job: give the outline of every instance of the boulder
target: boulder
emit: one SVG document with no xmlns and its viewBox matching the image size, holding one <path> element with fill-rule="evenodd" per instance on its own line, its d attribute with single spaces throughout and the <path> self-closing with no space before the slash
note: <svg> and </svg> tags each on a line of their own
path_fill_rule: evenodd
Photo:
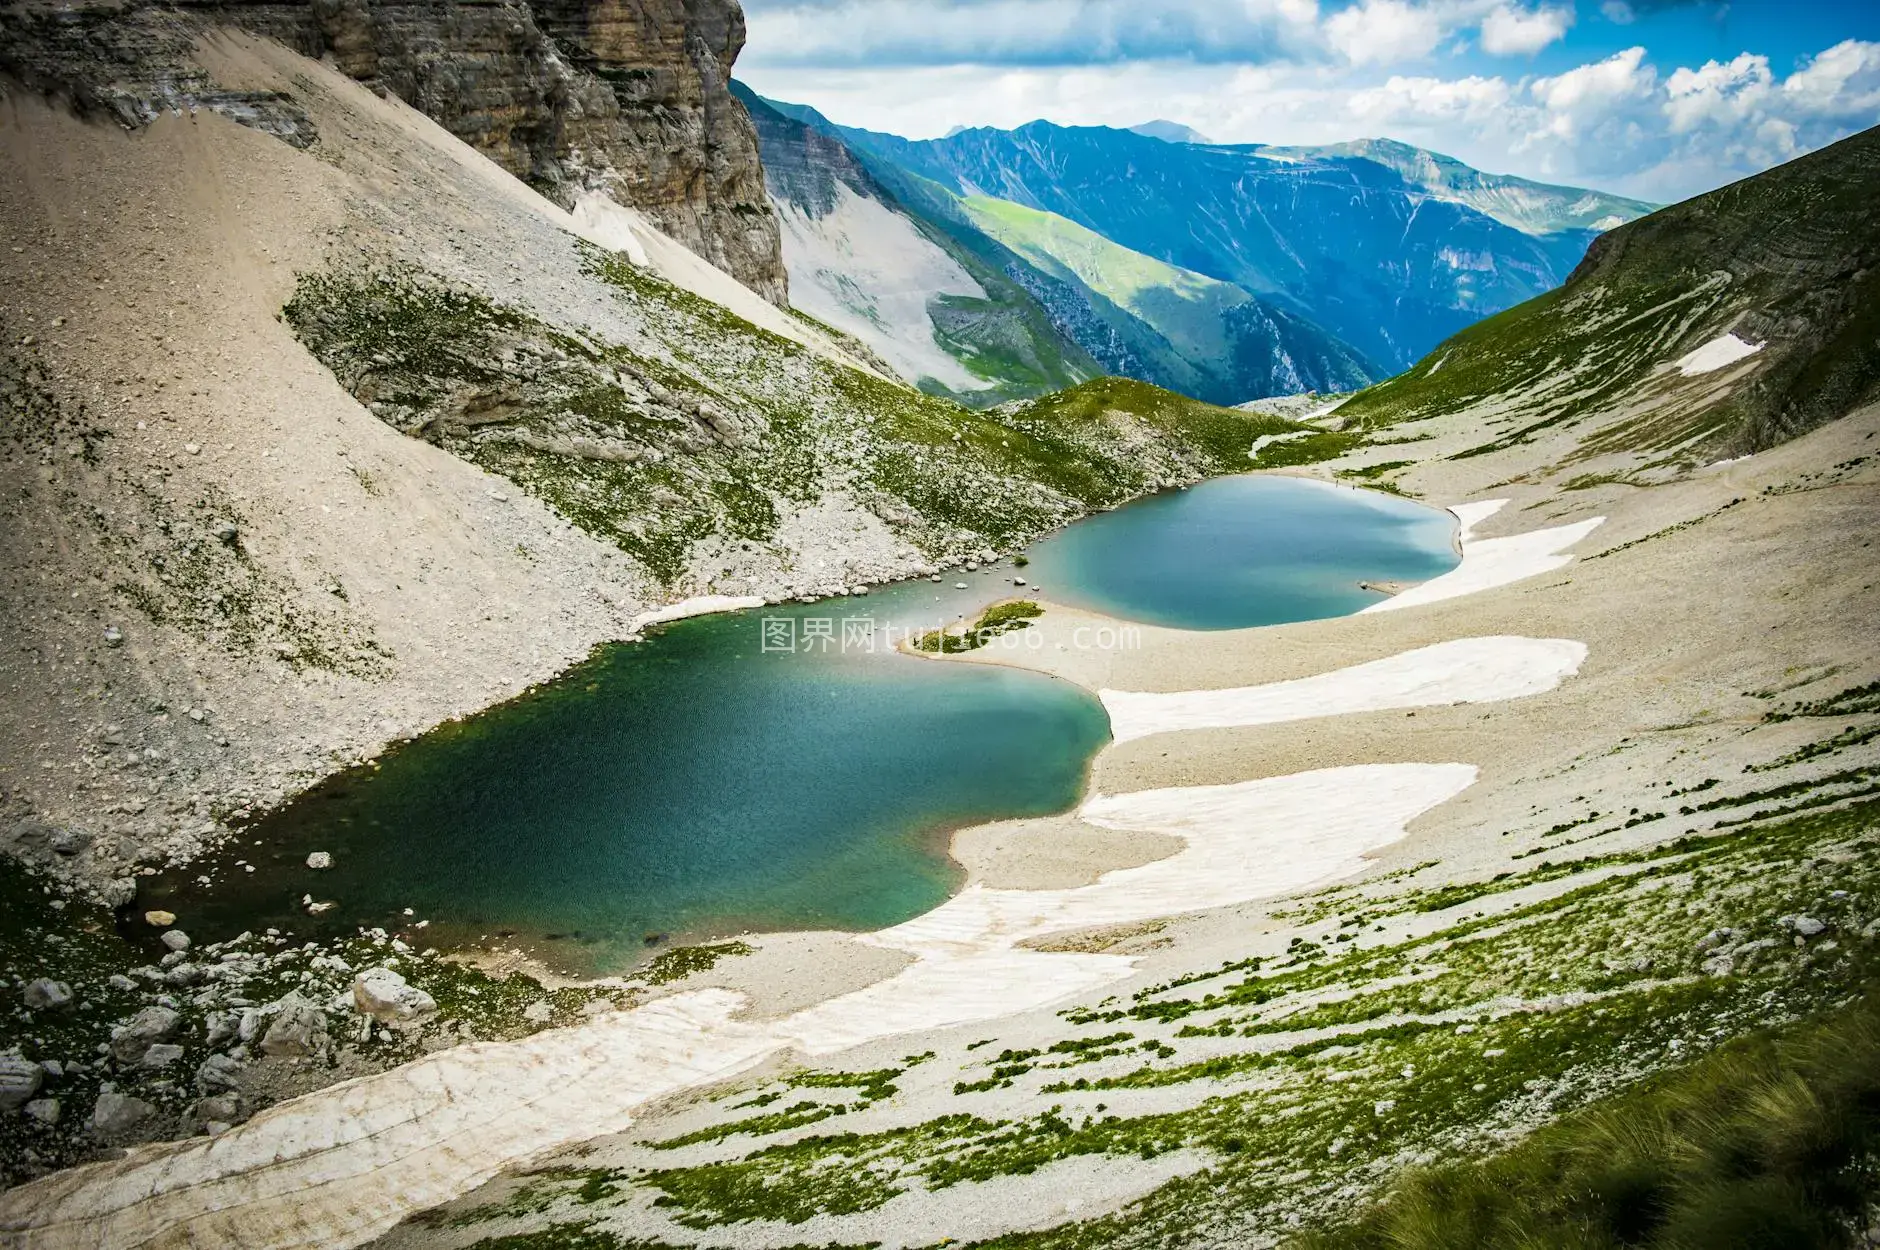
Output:
<svg viewBox="0 0 1880 1250">
<path fill-rule="evenodd" d="M 324 1048 L 326 1041 L 326 1016 L 317 1006 L 296 994 L 291 994 L 274 1005 L 277 1010 L 260 1043 L 260 1049 L 267 1055 L 279 1057 L 307 1057 Z"/>
<path fill-rule="evenodd" d="M 146 923 L 155 928 L 166 929 L 174 925 L 176 918 L 173 913 L 162 910 L 151 910 L 144 913 Z"/>
<path fill-rule="evenodd" d="M 240 1024 L 240 1018 L 235 1012 L 219 1011 L 209 1014 L 206 1023 L 206 1035 L 208 1045 L 213 1048 L 219 1048 L 238 1039 Z"/>
<path fill-rule="evenodd" d="M 403 1024 L 423 1019 L 435 1013 L 438 1008 L 432 996 L 420 989 L 410 986 L 400 974 L 386 967 L 375 967 L 358 974 L 353 983 L 353 999 L 356 1010 L 384 1024 Z"/>
<path fill-rule="evenodd" d="M 110 1045 L 111 1054 L 121 1063 L 132 1064 L 141 1062 L 152 1046 L 174 1038 L 182 1019 L 174 1010 L 158 1006 L 143 1009 L 123 1024 L 113 1029 Z"/>
<path fill-rule="evenodd" d="M 49 1126 L 56 1124 L 60 1118 L 61 1106 L 58 1099 L 36 1099 L 25 1104 L 24 1111 L 27 1116 L 41 1124 Z"/>
<path fill-rule="evenodd" d="M 329 852 L 321 851 L 316 851 L 309 854 L 306 861 L 306 865 L 309 869 L 320 870 L 330 869 L 333 864 L 333 858 Z"/>
<path fill-rule="evenodd" d="M 35 820 L 27 819 L 18 822 L 14 827 L 13 839 L 23 851 L 40 851 L 46 848 L 55 831 L 51 826 Z"/>
<path fill-rule="evenodd" d="M 161 1069 L 169 1066 L 182 1058 L 185 1050 L 182 1046 L 172 1043 L 157 1043 L 148 1047 L 139 1063 L 141 1067 L 152 1069 Z"/>
<path fill-rule="evenodd" d="M 237 1090 L 243 1066 L 239 1061 L 227 1055 L 216 1054 L 210 1056 L 200 1067 L 195 1076 L 195 1085 L 200 1093 L 211 1096 Z M 218 1115 L 207 1118 L 226 1119 L 231 1117 Z"/>
<path fill-rule="evenodd" d="M 104 1137 L 117 1137 L 131 1132 L 154 1116 L 156 1108 L 147 1102 L 113 1090 L 107 1090 L 100 1093 L 94 1108 L 91 1122 L 94 1133 Z"/>
<path fill-rule="evenodd" d="M 16 1055 L 0 1055 L 0 1110 L 15 1111 L 34 1098 L 43 1084 L 45 1073 L 40 1065 Z"/>
<path fill-rule="evenodd" d="M 213 1122 L 232 1123 L 242 1119 L 242 1103 L 239 1095 L 230 1093 L 201 1098 L 190 1109 L 190 1118 L 202 1122 Z"/>
<path fill-rule="evenodd" d="M 1804 938 L 1811 938 L 1817 936 L 1826 930 L 1826 924 L 1820 920 L 1806 915 L 1799 915 L 1788 918 L 1788 927 L 1797 935 Z"/>
<path fill-rule="evenodd" d="M 187 951 L 193 943 L 187 933 L 179 929 L 166 930 L 159 939 L 169 952 L 178 953 Z"/>
<path fill-rule="evenodd" d="M 82 853 L 91 846 L 94 840 L 94 835 L 88 832 L 77 830 L 61 830 L 53 835 L 50 841 L 51 848 L 56 854 L 67 857 L 74 857 Z"/>
<path fill-rule="evenodd" d="M 52 1011 L 68 1009 L 75 1003 L 74 995 L 70 986 L 65 983 L 45 978 L 39 978 L 30 982 L 23 991 L 23 999 L 26 1006 L 33 1011 Z"/>
</svg>

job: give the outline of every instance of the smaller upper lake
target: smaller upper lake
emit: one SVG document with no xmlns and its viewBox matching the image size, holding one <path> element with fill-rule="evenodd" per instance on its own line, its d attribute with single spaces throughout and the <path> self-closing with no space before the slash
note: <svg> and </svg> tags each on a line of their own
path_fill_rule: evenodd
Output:
<svg viewBox="0 0 1880 1250">
<path fill-rule="evenodd" d="M 1028 574 L 1050 600 L 1140 622 L 1183 629 L 1215 630 L 1261 626 L 1347 615 L 1378 601 L 1378 594 L 1360 588 L 1360 581 L 1424 582 L 1455 567 L 1454 516 L 1398 497 L 1290 477 L 1246 476 L 1210 480 L 1187 490 L 1162 493 L 1080 522 L 1038 543 L 1029 552 Z"/>
<path fill-rule="evenodd" d="M 1033 547 L 1028 563 L 899 584 L 862 597 L 682 620 L 633 645 L 610 646 L 560 679 L 463 723 L 450 724 L 328 781 L 242 831 L 215 856 L 145 881 L 133 910 L 168 909 L 200 941 L 271 926 L 306 937 L 377 925 L 439 948 L 501 936 L 574 971 L 595 972 L 635 961 L 652 940 L 703 938 L 751 929 L 884 928 L 937 906 L 960 882 L 945 835 L 968 824 L 1064 811 L 1078 802 L 1090 762 L 1109 736 L 1103 708 L 1087 690 L 1030 672 L 907 656 L 890 645 L 910 632 L 972 618 L 1027 578 L 1044 598 L 1143 622 L 1212 630 L 1341 615 L 1376 601 L 1359 580 L 1420 581 L 1454 567 L 1453 517 L 1400 499 L 1282 477 L 1220 478 L 1085 520 Z M 332 854 L 330 870 L 306 868 L 312 850 Z"/>
</svg>

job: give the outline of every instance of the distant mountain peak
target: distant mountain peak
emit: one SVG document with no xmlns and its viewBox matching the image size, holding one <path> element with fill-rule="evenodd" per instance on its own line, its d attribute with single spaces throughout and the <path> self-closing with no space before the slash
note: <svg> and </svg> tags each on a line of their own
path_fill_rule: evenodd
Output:
<svg viewBox="0 0 1880 1250">
<path fill-rule="evenodd" d="M 1190 126 L 1164 119 L 1157 119 L 1129 127 L 1129 131 L 1138 135 L 1171 143 L 1208 145 L 1213 141 Z"/>
<path fill-rule="evenodd" d="M 1258 154 L 1282 160 L 1354 158 L 1370 161 L 1392 170 L 1408 184 L 1432 196 L 1465 204 L 1518 230 L 1539 236 L 1577 230 L 1603 231 L 1654 212 L 1658 205 L 1594 190 L 1543 183 L 1513 175 L 1486 173 L 1456 158 L 1392 139 L 1368 138 L 1326 145 L 1291 147 L 1255 146 Z"/>
</svg>

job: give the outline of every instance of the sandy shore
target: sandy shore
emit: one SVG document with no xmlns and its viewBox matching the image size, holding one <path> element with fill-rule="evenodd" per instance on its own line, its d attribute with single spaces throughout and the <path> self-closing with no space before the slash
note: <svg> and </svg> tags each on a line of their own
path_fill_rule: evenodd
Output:
<svg viewBox="0 0 1880 1250">
<path fill-rule="evenodd" d="M 1134 728 L 1099 755 L 1089 797 L 1074 814 L 961 832 L 956 843 L 976 873 L 961 893 L 924 917 L 873 935 L 777 938 L 771 965 L 702 977 L 661 1001 L 513 1043 L 466 1046 L 279 1106 L 216 1138 L 142 1147 L 122 1159 L 61 1174 L 0 1197 L 0 1222 L 22 1246 L 152 1246 L 184 1229 L 197 1244 L 354 1245 L 529 1158 L 628 1129 L 686 1093 L 785 1056 L 920 1050 L 964 1024 L 1020 1029 L 1067 1003 L 1246 950 L 1250 923 L 1272 930 L 1267 901 L 1330 879 L 1433 860 L 1449 878 L 1495 870 L 1542 833 L 1553 812 L 1586 795 L 1636 796 L 1769 755 L 1798 730 L 1759 727 L 1758 689 L 1794 685 L 1796 671 L 1837 671 L 1880 607 L 1858 553 L 1874 515 L 1873 475 L 1849 470 L 1848 491 L 1770 493 L 1757 509 L 1722 509 L 1730 499 L 1843 462 L 1880 429 L 1872 411 L 1741 465 L 1647 495 L 1558 498 L 1539 491 L 1494 510 L 1460 510 L 1470 529 L 1447 592 L 1397 610 L 1275 628 L 1207 633 L 1129 626 L 1067 609 L 1050 609 L 1023 646 L 952 657 L 961 662 L 1022 664 L 1102 691 Z M 725 988 L 729 976 L 756 991 L 767 967 L 789 983 L 786 1003 Z M 1154 950 L 1066 935 L 1135 931 L 1156 923 Z M 825 982 L 826 942 L 859 954 Z M 1675 820 L 1634 836 L 1676 836 Z M 1703 592 L 1726 581 L 1736 590 L 1726 601 Z M 1107 629 L 1116 646 L 1088 646 Z"/>
<path fill-rule="evenodd" d="M 1092 880 L 1049 888 L 994 886 L 979 878 L 939 908 L 912 921 L 848 941 L 887 960 L 859 968 L 869 982 L 779 1015 L 726 988 L 698 990 L 518 1042 L 463 1047 L 280 1105 L 214 1139 L 142 1147 L 123 1160 L 68 1172 L 0 1197 L 0 1225 L 24 1231 L 24 1245 L 145 1244 L 175 1226 L 248 1246 L 353 1244 L 376 1235 L 410 1212 L 459 1196 L 524 1157 L 625 1128 L 651 1102 L 752 1067 L 789 1048 L 811 1056 L 1035 1010 L 1128 978 L 1139 963 L 1132 955 L 1035 948 L 1039 939 L 1250 902 L 1360 871 L 1367 855 L 1402 838 L 1410 822 L 1473 785 L 1478 769 L 1461 761 L 1351 765 L 1220 785 L 1091 794 L 1074 819 L 1123 840 L 1105 846 L 1100 835 L 1071 857 Z M 1577 670 L 1585 649 L 1571 642 L 1489 637 L 1427 648 L 1297 681 L 1243 689 L 1165 694 L 1155 708 L 1116 712 L 1119 744 L 1207 724 L 1234 725 L 1529 696 L 1550 689 Z M 1106 850 L 1157 857 L 1106 872 L 1099 862 Z M 769 943 L 773 964 L 793 941 L 822 956 L 813 934 Z M 792 985 L 830 990 L 827 978 L 790 976 Z M 1505 556 L 1495 566 L 1509 581 L 1522 570 Z"/>
</svg>

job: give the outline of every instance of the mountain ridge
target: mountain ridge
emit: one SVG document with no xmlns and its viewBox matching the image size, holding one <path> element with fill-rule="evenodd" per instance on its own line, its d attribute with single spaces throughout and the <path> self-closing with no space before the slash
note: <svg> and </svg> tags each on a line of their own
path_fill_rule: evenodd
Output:
<svg viewBox="0 0 1880 1250">
<path fill-rule="evenodd" d="M 985 196 L 1052 213 L 1147 257 L 1238 287 L 1267 306 L 1320 328 L 1378 378 L 1415 363 L 1431 346 L 1472 322 L 1548 290 L 1564 279 L 1597 232 L 1590 225 L 1635 216 L 1651 208 L 1642 202 L 1477 171 L 1439 154 L 1377 140 L 1319 149 L 1181 143 L 1109 127 L 1067 127 L 1039 119 L 1010 131 L 979 126 L 938 140 L 915 140 L 835 123 L 812 107 L 767 101 L 774 110 L 841 140 L 912 211 L 931 217 L 956 217 L 949 201 Z"/>
</svg>

